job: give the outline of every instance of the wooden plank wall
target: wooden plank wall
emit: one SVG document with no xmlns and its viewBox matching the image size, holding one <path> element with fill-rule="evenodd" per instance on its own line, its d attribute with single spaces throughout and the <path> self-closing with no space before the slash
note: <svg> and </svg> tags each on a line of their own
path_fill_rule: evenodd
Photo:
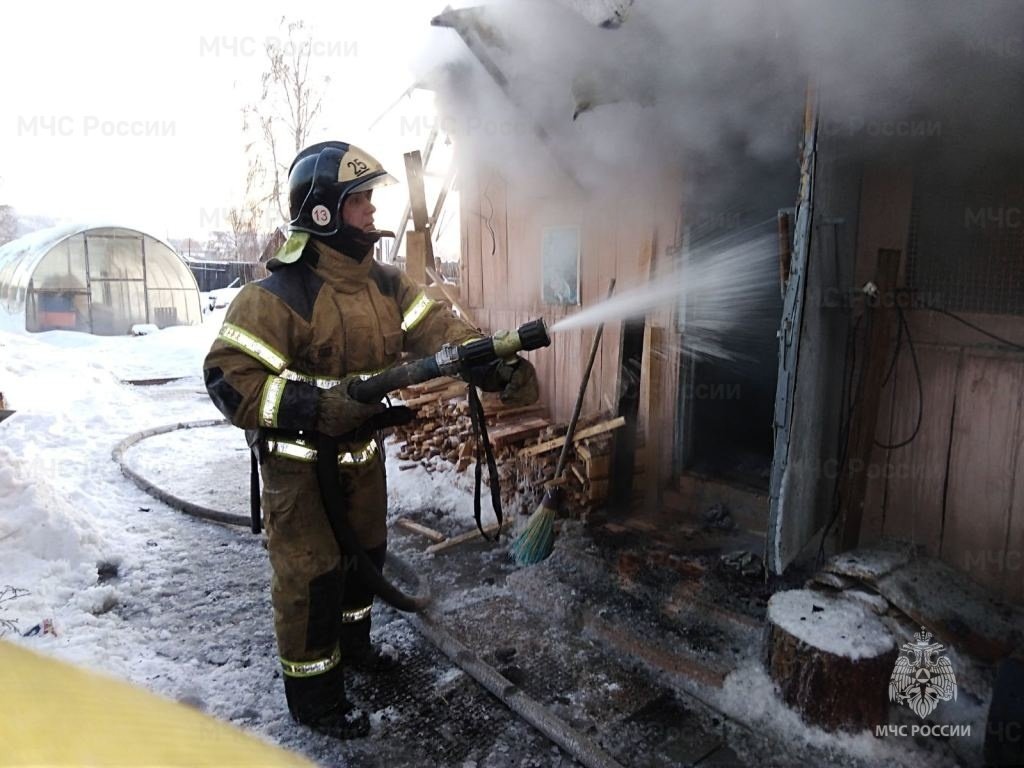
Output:
<svg viewBox="0 0 1024 768">
<path fill-rule="evenodd" d="M 1007 548 L 1018 454 L 1024 438 L 1021 428 L 1021 394 L 1024 390 L 1024 360 L 1013 361 L 990 355 L 965 353 L 958 377 L 951 441 L 946 511 L 942 542 L 942 557 L 988 586 L 1001 590 L 1011 570 L 1017 570 L 1019 587 L 1024 581 L 1020 564 L 1012 559 Z M 1013 599 L 1024 599 L 1024 591 L 1014 590 Z"/>
<path fill-rule="evenodd" d="M 985 338 L 938 314 L 917 309 L 906 313 L 917 353 L 923 391 L 922 423 L 916 439 L 905 447 L 887 450 L 876 446 L 871 463 L 876 492 L 868 498 L 862 541 L 869 542 L 882 536 L 913 542 L 1009 600 L 1024 602 L 1024 353 L 995 349 Z M 909 349 L 904 346 L 891 387 L 892 406 L 880 413 L 876 435 L 880 442 L 898 443 L 910 436 L 917 421 L 919 393 Z M 1024 343 L 1024 318 L 967 314 L 969 320 L 1017 343 Z M 869 520 L 881 521 L 869 530 Z"/>
<path fill-rule="evenodd" d="M 888 449 L 876 445 L 872 451 L 861 531 L 861 545 L 887 537 L 913 542 L 1009 600 L 1024 601 L 1024 352 L 1014 351 L 941 314 L 925 310 L 904 309 L 916 353 L 923 395 L 919 395 L 917 377 L 906 340 L 894 370 L 883 391 L 875 432 L 877 442 L 894 445 L 910 437 L 917 423 L 919 397 L 923 401 L 921 424 L 916 438 L 904 447 Z M 914 178 L 903 168 L 868 167 L 863 175 L 855 286 L 871 278 L 877 246 L 899 247 L 909 228 L 909 200 Z M 1017 344 L 1024 344 L 1024 317 L 964 313 L 963 318 Z"/>
<path fill-rule="evenodd" d="M 906 251 L 912 205 L 913 177 L 910 169 L 902 166 L 867 166 L 862 175 L 856 239 L 857 247 L 854 265 L 853 286 L 862 286 L 866 281 L 876 279 L 878 250 L 882 248 Z M 869 469 L 863 506 L 860 540 L 861 544 L 873 542 L 882 536 L 884 520 L 885 480 L 880 472 Z M 878 423 L 890 424 L 893 405 L 893 390 L 891 385 L 883 391 L 879 404 Z M 882 461 L 875 446 L 868 462 L 876 468 Z M 888 443 L 888 431 L 876 431 L 876 439 Z M 857 343 L 863 345 L 864 320 L 861 308 L 861 326 Z M 857 359 L 863 361 L 863 348 L 857 350 Z M 906 272 L 901 263 L 900 275 Z"/>
<path fill-rule="evenodd" d="M 501 177 L 481 169 L 459 169 L 462 247 L 460 299 L 487 332 L 514 327 L 541 316 L 552 326 L 561 319 L 605 300 L 610 278 L 618 279 L 617 293 L 647 281 L 651 269 L 665 262 L 677 231 L 681 197 L 677 181 L 665 180 L 655 185 L 647 184 L 643 198 L 623 193 L 612 202 L 596 202 L 576 190 L 546 189 L 541 197 L 536 191 L 511 188 Z M 551 409 L 552 419 L 565 423 L 570 418 L 596 328 L 591 327 L 552 334 L 552 347 L 528 354 L 538 369 L 542 397 Z M 545 226 L 580 226 L 580 306 L 563 307 L 543 304 L 541 293 L 541 241 Z M 671 309 L 650 313 L 648 321 L 660 331 L 654 337 L 661 364 L 653 367 L 660 381 L 645 383 L 650 396 L 641 418 L 642 424 L 676 424 L 677 355 L 671 353 L 679 347 L 673 328 Z M 617 401 L 621 320 L 607 322 L 584 402 L 583 416 L 613 412 Z M 671 439 L 661 435 L 656 472 L 646 473 L 652 484 L 666 482 L 671 470 Z"/>
</svg>

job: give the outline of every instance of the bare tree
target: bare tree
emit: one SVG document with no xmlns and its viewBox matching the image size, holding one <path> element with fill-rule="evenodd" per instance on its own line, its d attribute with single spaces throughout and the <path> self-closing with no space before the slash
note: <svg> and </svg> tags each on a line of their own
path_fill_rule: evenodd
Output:
<svg viewBox="0 0 1024 768">
<path fill-rule="evenodd" d="M 289 21 L 283 16 L 280 25 L 285 34 L 282 38 L 268 40 L 265 46 L 268 68 L 262 76 L 262 91 L 260 101 L 248 109 L 259 122 L 264 148 L 269 155 L 268 169 L 271 183 L 268 198 L 276 207 L 282 219 L 286 219 L 283 189 L 288 164 L 295 154 L 306 145 L 311 127 L 320 111 L 324 92 L 330 81 L 329 76 L 315 77 L 310 73 L 313 54 L 312 36 L 301 21 Z"/>
<path fill-rule="evenodd" d="M 330 78 L 311 76 L 313 39 L 301 21 L 289 21 L 283 16 L 280 21 L 282 35 L 277 39 L 269 39 L 265 45 L 267 68 L 261 77 L 261 93 L 258 101 L 242 109 L 242 132 L 245 139 L 246 175 L 243 202 L 229 211 L 228 220 L 231 231 L 213 233 L 209 246 L 218 254 L 230 254 L 239 260 L 257 261 L 275 229 L 270 212 L 275 211 L 281 222 L 287 221 L 286 180 L 288 164 L 297 152 L 306 145 L 311 127 L 320 111 L 324 92 Z"/>
<path fill-rule="evenodd" d="M 18 222 L 18 218 L 13 207 L 9 205 L 0 204 L 0 246 L 17 238 Z"/>
<path fill-rule="evenodd" d="M 268 202 L 268 195 L 262 192 L 266 172 L 255 142 L 250 142 L 246 145 L 247 167 L 243 202 L 240 206 L 229 209 L 228 216 L 233 241 L 231 251 L 236 259 L 244 261 L 256 261 L 261 254 L 266 240 L 275 228 L 265 220 Z M 248 132 L 247 120 L 243 126 L 243 132 Z"/>
<path fill-rule="evenodd" d="M 14 208 L 8 205 L 0 205 L 0 246 L 17 238 L 17 231 L 18 223 L 16 214 Z"/>
</svg>

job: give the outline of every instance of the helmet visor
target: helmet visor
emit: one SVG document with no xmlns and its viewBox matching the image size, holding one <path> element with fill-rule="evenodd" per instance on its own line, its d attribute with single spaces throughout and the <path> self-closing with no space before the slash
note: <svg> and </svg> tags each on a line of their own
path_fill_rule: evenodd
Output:
<svg viewBox="0 0 1024 768">
<path fill-rule="evenodd" d="M 382 171 L 380 174 L 355 182 L 346 192 L 346 196 L 353 193 L 372 189 L 383 186 L 389 186 L 398 183 L 398 180 L 390 174 Z"/>
</svg>

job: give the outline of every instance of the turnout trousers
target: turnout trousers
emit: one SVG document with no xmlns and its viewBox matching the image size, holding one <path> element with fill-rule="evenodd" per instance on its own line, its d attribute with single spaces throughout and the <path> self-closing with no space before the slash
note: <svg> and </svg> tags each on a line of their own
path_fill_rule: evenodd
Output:
<svg viewBox="0 0 1024 768">
<path fill-rule="evenodd" d="M 301 720 L 334 707 L 344 698 L 341 673 L 345 660 L 361 657 L 369 648 L 373 592 L 362 584 L 356 575 L 355 566 L 339 549 L 325 513 L 318 484 L 315 463 L 272 454 L 262 464 L 263 481 L 262 503 L 273 575 L 271 589 L 276 637 L 290 710 Z M 348 518 L 361 545 L 379 569 L 383 565 L 386 549 L 386 516 L 387 494 L 383 460 L 376 449 L 368 461 L 354 465 L 339 465 L 339 482 L 347 500 Z"/>
</svg>

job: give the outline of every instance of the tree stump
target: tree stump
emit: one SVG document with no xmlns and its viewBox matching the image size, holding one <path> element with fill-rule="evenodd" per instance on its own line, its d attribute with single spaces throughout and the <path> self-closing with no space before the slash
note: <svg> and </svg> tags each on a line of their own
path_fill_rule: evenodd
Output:
<svg viewBox="0 0 1024 768">
<path fill-rule="evenodd" d="M 888 721 L 888 683 L 899 650 L 887 628 L 862 603 L 809 590 L 793 590 L 776 593 L 768 603 L 767 664 L 771 678 L 778 685 L 783 700 L 809 723 L 831 731 L 871 729 Z"/>
</svg>

